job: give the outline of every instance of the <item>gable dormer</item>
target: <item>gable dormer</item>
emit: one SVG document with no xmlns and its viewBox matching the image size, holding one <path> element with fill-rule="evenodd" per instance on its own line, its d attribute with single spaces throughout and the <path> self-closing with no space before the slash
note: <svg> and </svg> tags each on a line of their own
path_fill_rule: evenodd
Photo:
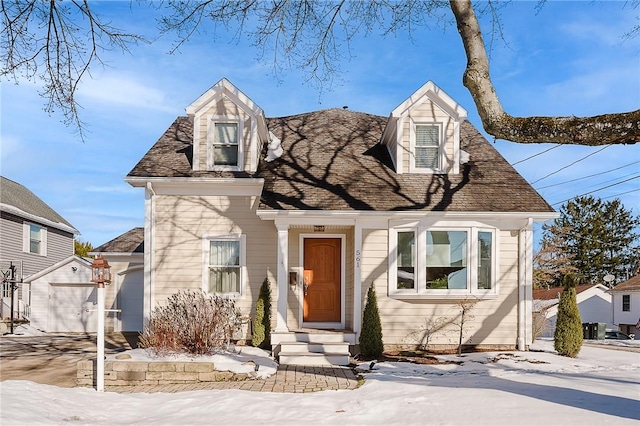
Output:
<svg viewBox="0 0 640 426">
<path fill-rule="evenodd" d="M 382 139 L 382 144 L 386 145 L 394 164 L 397 173 L 449 174 L 458 174 L 460 167 L 460 123 L 466 119 L 467 111 L 430 80 L 391 112 Z"/>
<path fill-rule="evenodd" d="M 203 171 L 237 171 L 256 172 L 258 161 L 262 146 L 268 141 L 268 133 L 263 110 L 224 77 L 185 109 L 194 122 L 193 147 L 193 169 Z"/>
</svg>

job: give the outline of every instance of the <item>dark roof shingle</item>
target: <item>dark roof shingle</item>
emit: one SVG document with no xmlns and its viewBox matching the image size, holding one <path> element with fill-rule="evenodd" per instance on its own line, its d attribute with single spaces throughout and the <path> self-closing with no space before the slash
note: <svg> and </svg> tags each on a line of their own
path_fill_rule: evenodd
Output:
<svg viewBox="0 0 640 426">
<path fill-rule="evenodd" d="M 92 252 L 111 253 L 144 253 L 144 227 L 136 227 L 117 237 L 107 242 L 92 250 Z"/>
<path fill-rule="evenodd" d="M 267 119 L 268 129 L 281 140 L 284 154 L 268 164 L 262 154 L 257 173 L 198 171 L 192 171 L 192 120 L 187 117 L 179 117 L 131 171 L 127 177 L 263 177 L 265 181 L 259 209 L 272 210 L 352 210 L 375 211 L 443 211 L 476 212 L 554 212 L 549 205 L 467 120 L 461 124 L 460 146 L 470 155 L 470 162 L 460 166 L 460 173 L 456 175 L 396 174 L 386 147 L 379 144 L 388 118 L 341 109 L 329 109 L 291 116 Z"/>
</svg>

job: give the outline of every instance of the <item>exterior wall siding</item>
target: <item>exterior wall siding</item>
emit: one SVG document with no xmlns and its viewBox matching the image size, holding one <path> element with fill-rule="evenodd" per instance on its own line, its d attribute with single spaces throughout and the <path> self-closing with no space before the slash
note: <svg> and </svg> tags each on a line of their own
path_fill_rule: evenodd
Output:
<svg viewBox="0 0 640 426">
<path fill-rule="evenodd" d="M 388 263 L 388 230 L 364 230 L 363 235 L 363 269 L 362 304 L 363 310 L 366 302 L 366 293 L 370 285 L 374 285 L 376 289 L 385 345 L 413 347 L 420 344 L 439 345 L 457 345 L 459 334 L 460 306 L 457 300 L 417 299 L 401 299 L 389 297 L 387 273 Z M 513 236 L 509 231 L 502 231 L 498 234 L 500 239 L 499 272 L 498 279 L 499 293 L 497 298 L 477 301 L 469 312 L 464 329 L 464 344 L 475 345 L 514 346 L 517 338 L 518 259 L 518 248 L 517 235 Z"/>
<path fill-rule="evenodd" d="M 155 251 L 154 255 L 155 297 L 156 304 L 164 304 L 171 295 L 181 290 L 202 290 L 203 276 L 203 261 L 202 238 L 207 235 L 241 233 L 246 235 L 246 272 L 244 294 L 236 300 L 236 305 L 246 315 L 254 315 L 254 305 L 262 283 L 266 276 L 274 284 L 277 264 L 277 234 L 273 223 L 260 220 L 255 213 L 257 201 L 256 197 L 246 196 L 171 196 L 157 195 L 155 201 Z M 276 294 L 274 290 L 272 294 L 275 309 Z"/>
<path fill-rule="evenodd" d="M 1 212 L 0 217 L 0 233 L 1 237 L 0 250 L 0 260 L 7 261 L 22 261 L 23 265 L 23 277 L 27 277 L 49 267 L 74 254 L 73 234 L 42 225 L 47 231 L 47 252 L 46 256 L 44 256 L 23 252 L 23 224 L 25 220 L 17 216 L 5 212 Z M 35 220 L 27 222 L 38 224 Z"/>
</svg>

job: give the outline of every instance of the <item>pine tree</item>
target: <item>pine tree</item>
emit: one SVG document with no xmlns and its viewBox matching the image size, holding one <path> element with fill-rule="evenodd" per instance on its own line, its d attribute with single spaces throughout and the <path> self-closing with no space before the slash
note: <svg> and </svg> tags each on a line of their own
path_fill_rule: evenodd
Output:
<svg viewBox="0 0 640 426">
<path fill-rule="evenodd" d="M 601 283 L 604 276 L 610 274 L 616 277 L 616 283 L 626 280 L 631 272 L 640 252 L 640 235 L 637 230 L 640 225 L 640 216 L 633 216 L 631 210 L 626 210 L 619 199 L 605 202 L 590 196 L 570 200 L 561 207 L 560 216 L 552 224 L 543 226 L 542 248 L 547 251 L 547 255 L 537 257 L 535 277 L 553 287 L 562 286 L 562 277 L 567 273 L 573 273 L 579 281 L 590 284 Z M 551 278 L 546 281 L 544 277 Z"/>
<path fill-rule="evenodd" d="M 374 285 L 372 284 L 369 289 L 367 295 L 367 301 L 364 310 L 362 328 L 359 339 L 360 351 L 363 356 L 370 359 L 379 357 L 383 352 L 383 347 L 382 330 Z"/>
<path fill-rule="evenodd" d="M 256 304 L 256 312 L 253 325 L 252 346 L 259 347 L 265 349 L 269 349 L 270 343 L 271 317 L 271 295 L 270 282 L 266 277 L 261 286 Z"/>
<path fill-rule="evenodd" d="M 555 333 L 554 334 L 554 347 L 558 354 L 564 356 L 573 357 L 577 356 L 580 351 L 583 341 L 583 334 L 581 318 L 576 299 L 576 282 L 572 275 L 566 275 L 564 279 L 564 288 L 561 294 L 558 309 Z"/>
</svg>

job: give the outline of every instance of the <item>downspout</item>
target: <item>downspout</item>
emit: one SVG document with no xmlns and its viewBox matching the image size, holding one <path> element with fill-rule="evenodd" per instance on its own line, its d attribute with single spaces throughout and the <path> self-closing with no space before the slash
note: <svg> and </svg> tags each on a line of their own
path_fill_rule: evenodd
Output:
<svg viewBox="0 0 640 426">
<path fill-rule="evenodd" d="M 532 306 L 532 228 L 533 218 L 528 218 L 526 226 L 519 231 L 519 263 L 518 294 L 518 316 L 517 339 L 517 349 L 524 352 L 527 348 L 527 343 L 530 343 L 532 330 L 529 329 L 533 326 L 530 321 Z"/>
<path fill-rule="evenodd" d="M 153 231 L 154 198 L 156 194 L 152 186 L 152 182 L 147 182 L 145 190 L 145 213 L 144 236 L 144 286 L 143 315 L 143 323 L 145 327 L 148 324 L 154 304 L 155 306 L 154 277 L 152 272 L 154 269 L 154 246 Z"/>
</svg>

